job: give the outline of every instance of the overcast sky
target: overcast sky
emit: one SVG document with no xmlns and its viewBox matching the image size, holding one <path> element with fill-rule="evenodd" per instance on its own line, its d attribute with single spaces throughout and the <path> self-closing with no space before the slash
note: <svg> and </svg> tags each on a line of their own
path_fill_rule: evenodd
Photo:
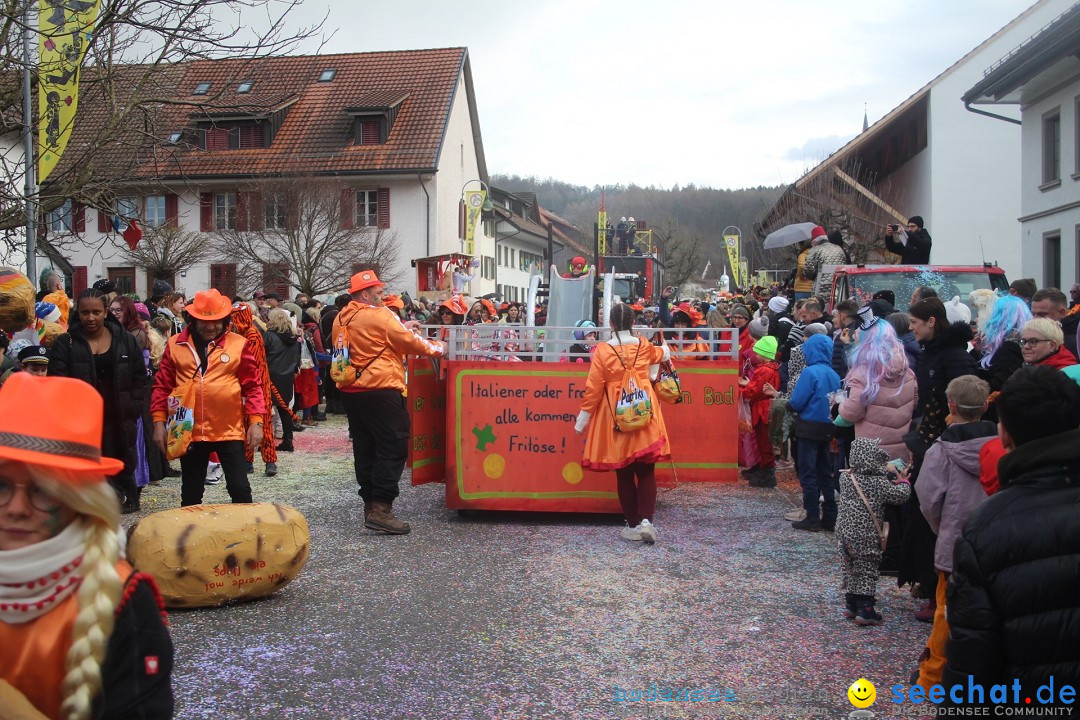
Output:
<svg viewBox="0 0 1080 720">
<path fill-rule="evenodd" d="M 553 178 L 577 184 L 696 185 L 729 188 L 790 183 L 861 130 L 865 104 L 871 124 L 1030 6 L 1028 0 L 725 0 L 475 0 L 471 2 L 304 0 L 302 14 L 308 18 L 330 10 L 327 28 L 341 27 L 325 46 L 325 53 L 465 46 L 469 49 L 488 171 Z"/>
</svg>

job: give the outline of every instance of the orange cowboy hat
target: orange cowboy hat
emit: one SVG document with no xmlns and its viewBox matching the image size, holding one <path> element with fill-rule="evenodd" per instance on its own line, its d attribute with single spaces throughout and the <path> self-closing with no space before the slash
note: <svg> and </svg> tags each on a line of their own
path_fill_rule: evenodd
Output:
<svg viewBox="0 0 1080 720">
<path fill-rule="evenodd" d="M 80 380 L 64 377 L 39 377 L 23 372 L 13 373 L 0 390 L 0 458 L 42 467 L 66 470 L 85 475 L 77 478 L 79 484 L 90 484 L 121 471 L 125 464 L 120 460 L 101 456 L 101 443 L 104 408 L 102 397 L 92 386 Z M 60 408 L 79 408 L 76 413 Z"/>
<path fill-rule="evenodd" d="M 228 317 L 232 311 L 232 304 L 229 298 L 224 296 L 216 289 L 212 288 L 208 290 L 197 292 L 192 302 L 185 307 L 185 312 L 195 319 L 207 321 L 219 320 Z"/>
<path fill-rule="evenodd" d="M 494 316 L 497 314 L 496 309 L 492 301 L 488 299 L 480 299 L 480 303 L 485 309 L 489 315 Z"/>
<path fill-rule="evenodd" d="M 383 286 L 384 284 L 379 279 L 373 270 L 363 270 L 351 276 L 350 280 L 349 293 L 355 293 L 374 286 Z"/>
<path fill-rule="evenodd" d="M 438 306 L 441 308 L 446 308 L 456 315 L 460 315 L 464 316 L 468 313 L 468 309 L 460 297 L 456 296 L 444 301 Z"/>
<path fill-rule="evenodd" d="M 404 309 L 404 303 L 400 296 L 394 294 L 383 296 L 383 302 L 384 306 L 394 308 L 400 310 Z"/>
</svg>

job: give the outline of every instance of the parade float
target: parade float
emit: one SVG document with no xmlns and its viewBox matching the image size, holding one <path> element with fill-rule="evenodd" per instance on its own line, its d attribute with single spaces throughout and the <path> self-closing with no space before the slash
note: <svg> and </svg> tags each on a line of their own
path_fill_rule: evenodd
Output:
<svg viewBox="0 0 1080 720">
<path fill-rule="evenodd" d="M 582 329 L 568 319 L 586 317 L 592 296 L 593 278 L 556 279 L 551 283 L 546 326 L 521 325 L 436 326 L 426 330 L 448 340 L 448 356 L 435 362 L 425 358 L 409 358 L 408 400 L 412 431 L 409 462 L 413 484 L 445 482 L 447 508 L 461 510 L 470 509 L 620 513 L 614 473 L 584 471 L 580 464 L 584 438 L 573 431 L 590 366 L 588 352 L 572 352 L 571 346 L 582 344 Z M 671 462 L 656 465 L 658 482 L 669 486 L 682 482 L 729 482 L 737 480 L 738 343 L 735 329 L 696 328 L 709 351 L 680 354 L 681 341 L 670 337 L 677 329 L 635 328 L 644 338 L 658 342 L 662 332 L 677 356 L 675 365 L 681 380 L 680 402 L 661 406 L 670 436 Z M 603 321 L 595 329 L 598 343 L 610 337 Z M 601 318 L 606 317 L 612 300 L 610 289 L 602 306 Z"/>
</svg>

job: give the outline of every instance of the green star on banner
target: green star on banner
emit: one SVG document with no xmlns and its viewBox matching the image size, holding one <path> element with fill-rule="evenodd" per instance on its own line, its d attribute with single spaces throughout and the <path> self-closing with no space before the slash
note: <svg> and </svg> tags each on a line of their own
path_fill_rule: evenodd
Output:
<svg viewBox="0 0 1080 720">
<path fill-rule="evenodd" d="M 472 433 L 477 437 L 477 450 L 482 451 L 486 450 L 487 445 L 495 442 L 496 438 L 493 433 L 493 427 L 488 423 L 482 430 L 478 425 L 473 428 Z"/>
</svg>

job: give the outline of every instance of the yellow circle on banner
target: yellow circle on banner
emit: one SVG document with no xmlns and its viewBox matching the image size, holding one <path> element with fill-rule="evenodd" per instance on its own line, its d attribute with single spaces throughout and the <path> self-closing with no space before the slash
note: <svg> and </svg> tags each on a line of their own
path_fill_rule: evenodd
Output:
<svg viewBox="0 0 1080 720">
<path fill-rule="evenodd" d="M 563 479 L 568 483 L 574 485 L 580 483 L 583 478 L 583 472 L 579 463 L 575 462 L 565 464 L 562 470 Z"/>
<path fill-rule="evenodd" d="M 505 460 L 500 454 L 491 454 L 484 458 L 483 464 L 484 472 L 487 477 L 491 479 L 497 479 L 501 478 L 505 471 Z"/>
</svg>

